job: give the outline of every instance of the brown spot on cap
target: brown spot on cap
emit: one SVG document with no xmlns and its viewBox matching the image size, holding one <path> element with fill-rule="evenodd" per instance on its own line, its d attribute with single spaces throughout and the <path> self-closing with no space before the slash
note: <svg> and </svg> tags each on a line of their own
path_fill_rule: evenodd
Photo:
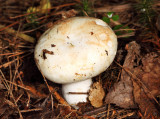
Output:
<svg viewBox="0 0 160 119">
<path fill-rule="evenodd" d="M 75 75 L 80 75 L 77 73 L 75 73 Z"/>
<path fill-rule="evenodd" d="M 55 47 L 57 45 L 51 44 L 51 47 Z"/>
<path fill-rule="evenodd" d="M 54 52 L 52 51 L 48 51 L 47 49 L 43 49 L 43 57 L 44 61 L 46 58 L 47 60 L 46 53 L 52 55 L 54 55 Z"/>
<path fill-rule="evenodd" d="M 108 57 L 108 51 L 106 49 L 105 51 Z"/>
</svg>

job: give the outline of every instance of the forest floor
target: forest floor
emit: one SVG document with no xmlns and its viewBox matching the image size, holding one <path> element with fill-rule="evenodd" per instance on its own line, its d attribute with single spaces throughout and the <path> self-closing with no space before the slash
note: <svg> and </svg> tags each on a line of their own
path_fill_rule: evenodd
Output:
<svg viewBox="0 0 160 119">
<path fill-rule="evenodd" d="M 0 118 L 3 119 L 35 119 L 39 118 L 54 119 L 52 118 L 59 119 L 65 118 L 72 119 L 104 119 L 156 119 L 160 118 L 160 38 L 160 0 L 78 0 L 0 0 Z M 86 103 L 82 103 L 78 104 L 79 108 L 77 110 L 67 104 L 62 95 L 61 90 L 61 85 L 57 84 L 45 79 L 40 72 L 37 67 L 34 60 L 34 48 L 39 38 L 45 31 L 53 26 L 55 22 L 61 20 L 77 16 L 84 16 L 95 17 L 107 22 L 116 34 L 118 39 L 118 47 L 117 54 L 111 66 L 103 73 L 93 78 L 93 84 L 99 83 L 100 88 L 105 94 L 102 100 L 103 104 L 96 108 L 91 100 Z M 97 94 L 101 94 L 97 89 Z"/>
</svg>

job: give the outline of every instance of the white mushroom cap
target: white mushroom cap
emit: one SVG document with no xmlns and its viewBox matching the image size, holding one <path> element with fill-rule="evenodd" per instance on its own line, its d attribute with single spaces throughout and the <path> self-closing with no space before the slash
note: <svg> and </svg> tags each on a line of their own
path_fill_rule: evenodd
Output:
<svg viewBox="0 0 160 119">
<path fill-rule="evenodd" d="M 88 79 L 86 80 L 77 82 L 65 84 L 62 85 L 62 92 L 64 97 L 68 103 L 69 104 L 75 108 L 77 109 L 80 107 L 76 106 L 76 105 L 81 102 L 87 102 L 88 92 L 92 83 L 92 79 Z"/>
<path fill-rule="evenodd" d="M 103 72 L 109 67 L 113 60 L 116 54 L 117 48 L 117 37 L 111 29 L 105 22 L 101 20 L 96 18 L 86 17 L 75 17 L 66 19 L 56 24 L 51 28 L 44 33 L 39 40 L 35 48 L 35 60 L 39 69 L 43 74 L 46 77 L 50 80 L 56 83 L 69 83 L 91 78 Z"/>
</svg>

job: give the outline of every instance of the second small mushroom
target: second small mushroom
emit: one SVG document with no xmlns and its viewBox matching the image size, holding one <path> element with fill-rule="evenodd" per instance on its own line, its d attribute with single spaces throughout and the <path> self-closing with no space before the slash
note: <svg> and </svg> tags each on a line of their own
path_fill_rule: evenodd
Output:
<svg viewBox="0 0 160 119">
<path fill-rule="evenodd" d="M 116 54 L 117 48 L 117 37 L 109 26 L 103 21 L 99 19 L 90 17 L 73 17 L 56 23 L 53 27 L 46 31 L 40 38 L 35 48 L 35 60 L 37 65 L 39 69 L 47 79 L 56 83 L 62 84 L 62 92 L 67 102 L 74 107 L 77 108 L 77 103 L 82 102 L 87 102 L 87 93 L 92 83 L 92 78 L 98 75 L 107 69 L 113 61 Z"/>
</svg>

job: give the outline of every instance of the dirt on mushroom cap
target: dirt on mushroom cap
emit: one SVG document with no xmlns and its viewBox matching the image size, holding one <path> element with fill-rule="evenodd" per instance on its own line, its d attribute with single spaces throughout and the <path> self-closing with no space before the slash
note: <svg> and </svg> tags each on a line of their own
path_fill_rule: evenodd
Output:
<svg viewBox="0 0 160 119">
<path fill-rule="evenodd" d="M 105 70 L 112 62 L 115 56 L 117 48 L 117 38 L 114 33 L 106 23 L 99 19 L 88 17 L 75 17 L 73 18 L 67 19 L 56 24 L 50 29 L 45 32 L 40 39 L 37 44 L 35 50 L 35 58 L 39 60 L 38 64 L 39 68 L 46 77 L 50 80 L 57 83 L 67 83 L 75 81 L 79 81 L 93 77 L 99 74 Z M 47 52 L 44 56 L 44 48 Z M 55 47 L 51 47 L 51 44 L 54 44 Z M 62 81 L 58 79 L 64 80 Z M 44 58 L 45 55 L 45 60 Z"/>
</svg>

